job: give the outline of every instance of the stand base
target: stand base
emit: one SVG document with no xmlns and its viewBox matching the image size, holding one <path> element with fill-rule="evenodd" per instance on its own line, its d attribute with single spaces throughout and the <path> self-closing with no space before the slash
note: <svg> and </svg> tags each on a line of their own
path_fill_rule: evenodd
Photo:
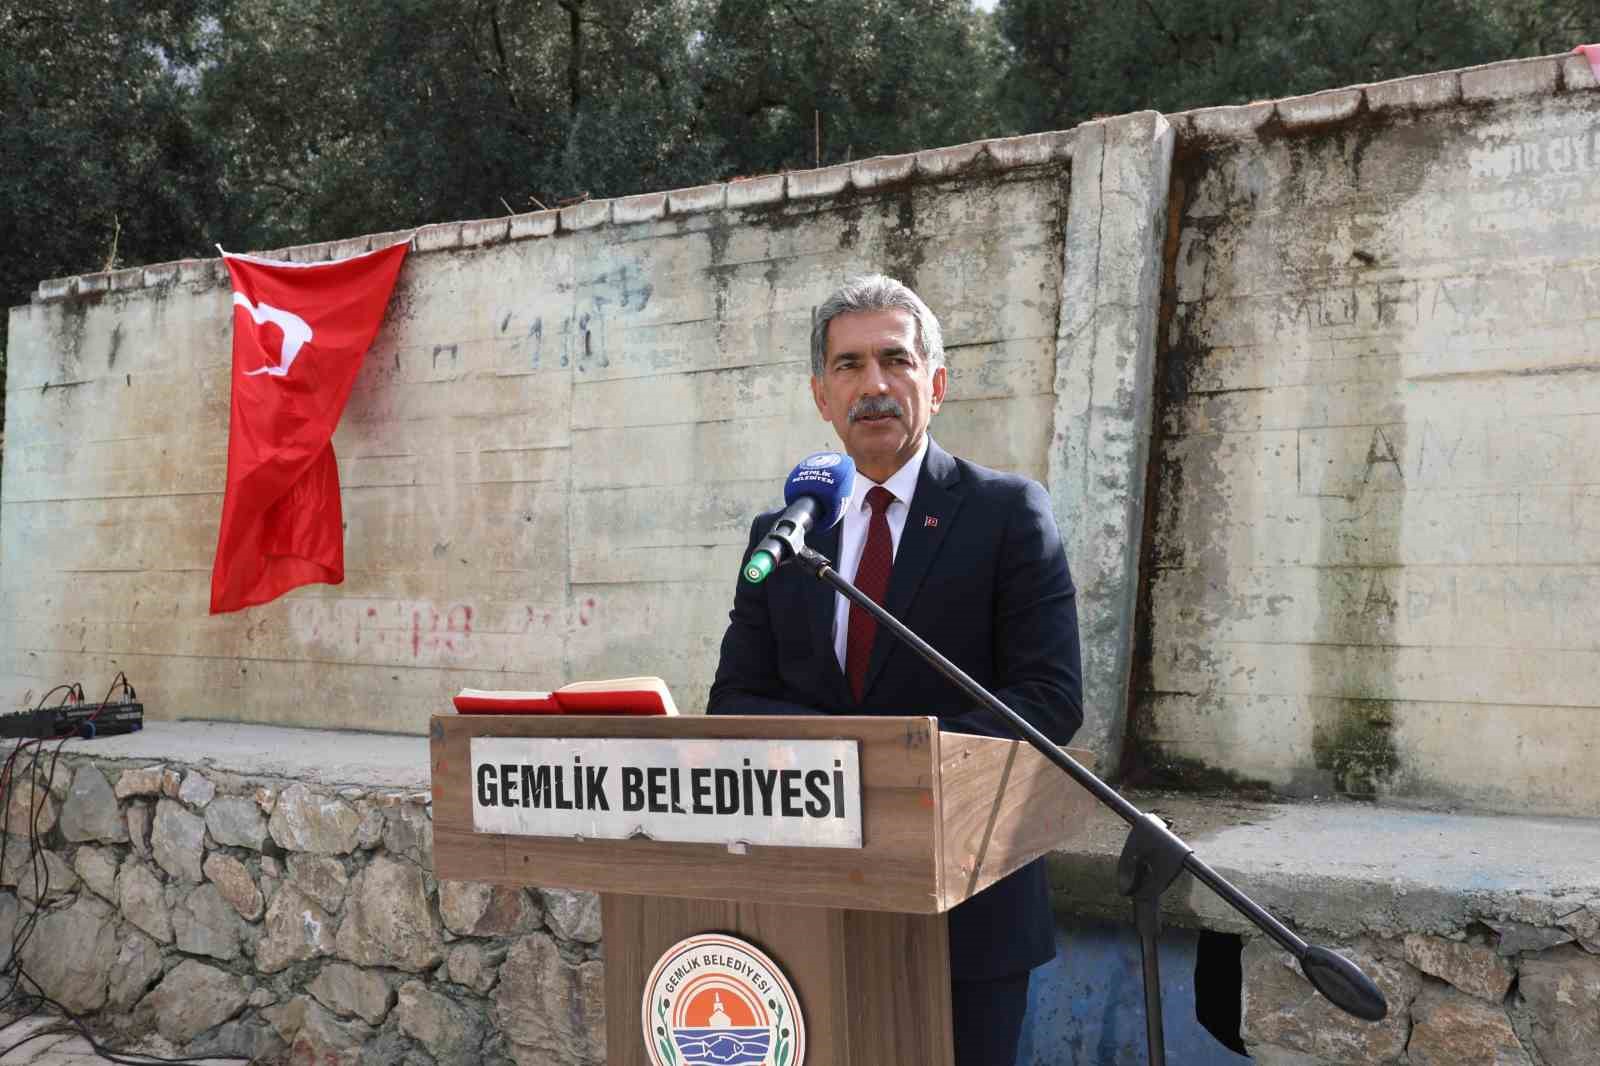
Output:
<svg viewBox="0 0 1600 1066">
<path fill-rule="evenodd" d="M 603 893 L 602 897 L 607 1015 L 607 1061 L 610 1066 L 650 1066 L 640 1019 L 644 983 L 661 953 L 681 939 L 702 932 L 729 932 L 751 941 L 783 969 L 801 1001 L 807 1032 L 806 1066 L 881 1066 L 887 1062 L 953 1066 L 947 918 L 942 914 L 926 915 Z"/>
</svg>

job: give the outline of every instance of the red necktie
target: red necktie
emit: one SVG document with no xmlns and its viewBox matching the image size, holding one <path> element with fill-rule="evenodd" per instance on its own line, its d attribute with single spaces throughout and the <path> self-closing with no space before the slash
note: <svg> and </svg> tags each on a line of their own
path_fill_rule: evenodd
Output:
<svg viewBox="0 0 1600 1066">
<path fill-rule="evenodd" d="M 896 498 L 883 486 L 874 486 L 867 494 L 866 501 L 872 511 L 868 532 L 854 582 L 855 586 L 879 605 L 883 604 L 888 587 L 893 561 L 892 539 L 886 516 L 887 506 Z M 846 673 L 854 699 L 859 703 L 862 697 L 878 623 L 868 612 L 852 603 L 849 611 L 846 650 Z"/>
</svg>

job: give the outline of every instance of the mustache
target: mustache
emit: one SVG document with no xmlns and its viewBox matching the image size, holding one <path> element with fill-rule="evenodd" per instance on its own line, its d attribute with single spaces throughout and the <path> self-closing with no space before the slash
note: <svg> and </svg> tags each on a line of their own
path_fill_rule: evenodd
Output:
<svg viewBox="0 0 1600 1066">
<path fill-rule="evenodd" d="M 888 396 L 871 396 L 858 399 L 847 411 L 847 421 L 853 423 L 864 417 L 887 415 L 899 418 L 904 418 L 904 410 L 895 398 Z"/>
</svg>

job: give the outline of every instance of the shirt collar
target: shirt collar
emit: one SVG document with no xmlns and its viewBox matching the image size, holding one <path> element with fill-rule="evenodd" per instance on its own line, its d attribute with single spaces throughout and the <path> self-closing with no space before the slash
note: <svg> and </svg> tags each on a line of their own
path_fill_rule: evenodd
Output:
<svg viewBox="0 0 1600 1066">
<path fill-rule="evenodd" d="M 917 450 L 909 460 L 885 481 L 881 483 L 898 501 L 908 507 L 915 492 L 922 465 L 928 450 L 931 438 L 926 432 Z M 866 507 L 866 496 L 870 489 L 879 483 L 864 477 L 858 480 L 853 491 L 850 505 L 854 510 Z"/>
</svg>

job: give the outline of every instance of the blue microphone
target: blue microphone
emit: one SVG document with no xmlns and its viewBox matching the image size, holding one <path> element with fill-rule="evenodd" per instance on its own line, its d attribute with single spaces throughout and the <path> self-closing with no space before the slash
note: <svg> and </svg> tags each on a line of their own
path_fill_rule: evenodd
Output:
<svg viewBox="0 0 1600 1066">
<path fill-rule="evenodd" d="M 806 534 L 813 528 L 829 529 L 841 520 L 853 490 L 855 467 L 849 456 L 836 452 L 819 452 L 806 457 L 791 472 L 785 486 L 786 508 L 750 557 L 743 569 L 744 579 L 753 584 L 762 582 L 778 566 L 794 557 L 803 547 Z"/>
</svg>

